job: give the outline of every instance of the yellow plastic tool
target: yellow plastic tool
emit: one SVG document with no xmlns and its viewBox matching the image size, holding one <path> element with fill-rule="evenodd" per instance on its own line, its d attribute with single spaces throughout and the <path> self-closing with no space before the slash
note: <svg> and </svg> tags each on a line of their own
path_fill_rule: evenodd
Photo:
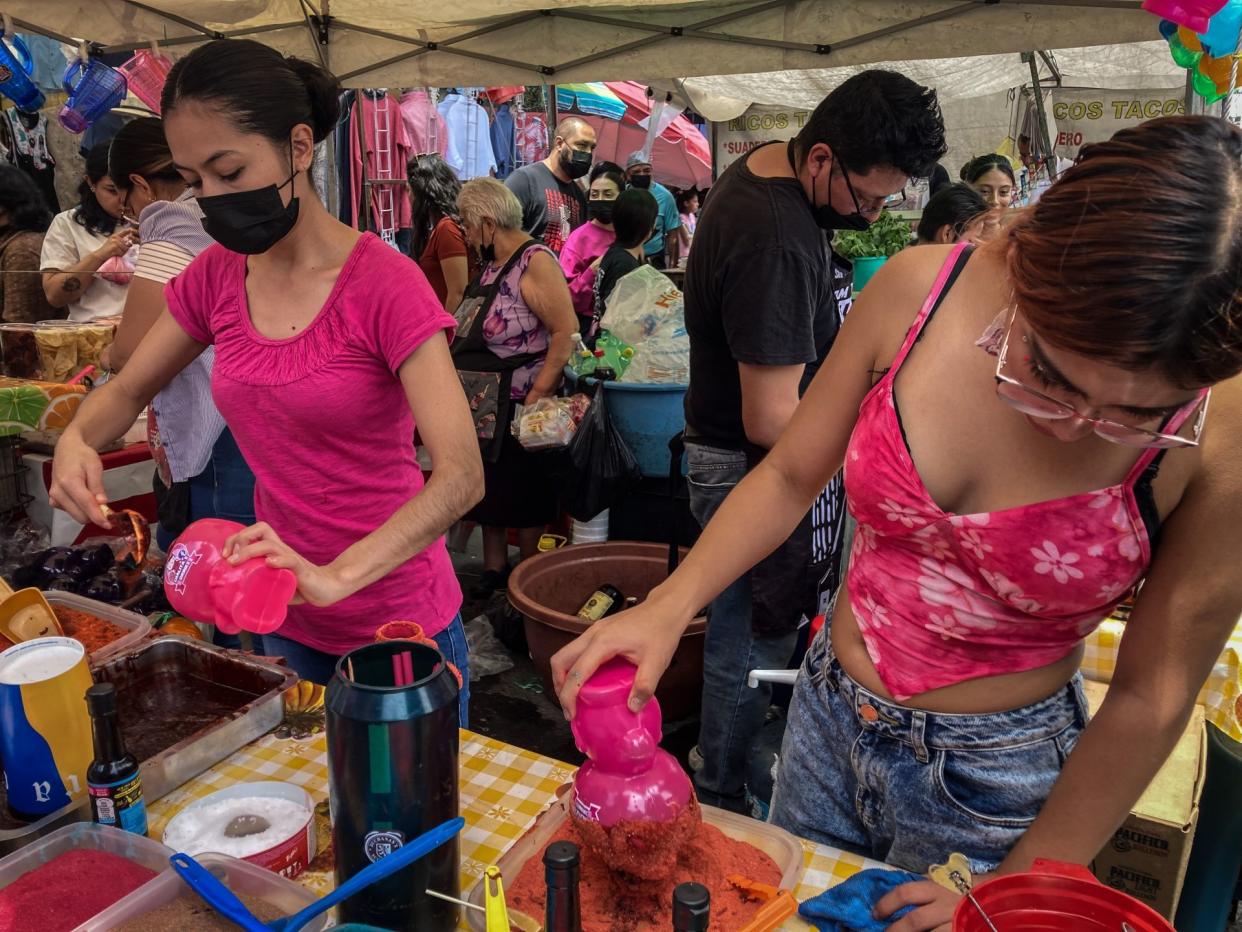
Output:
<svg viewBox="0 0 1242 932">
<path fill-rule="evenodd" d="M 485 905 L 485 920 L 486 932 L 511 932 L 510 920 L 505 899 L 502 876 L 499 868 L 493 865 L 487 868 L 484 875 Z"/>
<path fill-rule="evenodd" d="M 943 888 L 960 894 L 970 901 L 991 932 L 997 932 L 997 929 L 986 912 L 980 905 L 972 893 L 973 881 L 968 859 L 960 853 L 951 853 L 946 864 L 931 865 L 927 874 L 931 880 Z"/>
<path fill-rule="evenodd" d="M 0 602 L 0 634 L 14 644 L 40 637 L 63 636 L 64 632 L 52 608 L 37 588 L 28 588 L 9 595 Z"/>
<path fill-rule="evenodd" d="M 791 891 L 752 881 L 738 875 L 730 875 L 726 878 L 728 883 L 740 891 L 747 900 L 758 900 L 764 904 L 748 924 L 742 928 L 739 932 L 770 932 L 780 927 L 786 920 L 797 912 L 798 904 Z"/>
</svg>

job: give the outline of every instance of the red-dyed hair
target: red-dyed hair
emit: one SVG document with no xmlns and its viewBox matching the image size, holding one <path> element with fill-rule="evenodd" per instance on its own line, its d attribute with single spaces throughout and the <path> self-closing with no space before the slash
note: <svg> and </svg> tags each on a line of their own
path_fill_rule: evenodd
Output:
<svg viewBox="0 0 1242 932">
<path fill-rule="evenodd" d="M 1217 117 L 1168 117 L 1119 131 L 1109 141 L 1085 147 L 1078 160 L 1009 231 L 1008 268 L 1016 305 L 1036 331 L 1058 347 L 1133 371 L 1156 370 L 1177 387 L 1192 388 L 1214 384 L 1242 372 L 1242 130 Z"/>
</svg>

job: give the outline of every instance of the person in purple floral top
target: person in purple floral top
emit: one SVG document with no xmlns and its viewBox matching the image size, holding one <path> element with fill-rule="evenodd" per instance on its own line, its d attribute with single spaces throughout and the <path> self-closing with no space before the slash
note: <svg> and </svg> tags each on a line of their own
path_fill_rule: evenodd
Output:
<svg viewBox="0 0 1242 932">
<path fill-rule="evenodd" d="M 495 179 L 478 178 L 464 184 L 459 200 L 460 215 L 469 245 L 478 250 L 485 265 L 478 284 L 490 286 L 520 250 L 522 256 L 506 271 L 493 300 L 483 311 L 482 332 L 488 349 L 501 360 L 529 354 L 540 355 L 513 372 L 509 397 L 527 406 L 557 390 L 570 354 L 572 335 L 578 327 L 568 286 L 554 253 L 521 230 L 522 208 L 515 195 Z M 483 525 L 484 570 L 475 594 L 484 596 L 505 586 L 508 574 L 507 529 L 517 529 L 522 560 L 534 554 L 546 525 L 556 518 L 558 489 L 544 454 L 528 452 L 512 437 L 508 423 L 496 425 L 505 432 L 497 462 L 485 462 L 485 497 L 465 518 Z"/>
</svg>

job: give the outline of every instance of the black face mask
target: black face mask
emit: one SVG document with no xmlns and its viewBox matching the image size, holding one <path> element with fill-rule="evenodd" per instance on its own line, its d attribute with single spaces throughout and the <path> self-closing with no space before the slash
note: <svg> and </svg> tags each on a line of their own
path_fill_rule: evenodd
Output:
<svg viewBox="0 0 1242 932">
<path fill-rule="evenodd" d="M 494 235 L 491 243 L 480 243 L 479 251 L 480 257 L 484 264 L 491 264 L 495 262 L 496 258 Z"/>
<path fill-rule="evenodd" d="M 568 149 L 561 154 L 560 162 L 562 169 L 571 179 L 576 179 L 584 176 L 589 173 L 593 159 L 592 152 Z"/>
<path fill-rule="evenodd" d="M 299 213 L 299 200 L 293 195 L 286 206 L 281 197 L 280 189 L 291 185 L 298 172 L 292 166 L 292 150 L 290 156 L 291 173 L 287 181 L 280 185 L 273 184 L 257 189 L 214 196 L 197 198 L 197 202 L 204 215 L 202 222 L 204 230 L 215 240 L 230 251 L 246 255 L 254 255 L 266 252 L 288 234 L 295 224 Z"/>
<path fill-rule="evenodd" d="M 601 223 L 606 224 L 612 223 L 615 205 L 615 201 L 611 200 L 593 200 L 588 202 L 588 217 Z"/>
<path fill-rule="evenodd" d="M 829 185 L 829 203 L 824 205 L 815 204 L 814 190 L 811 197 L 810 203 L 817 225 L 827 231 L 841 230 L 858 231 L 866 230 L 872 223 L 859 212 L 857 200 L 849 181 L 848 174 L 844 174 L 845 180 L 854 201 L 854 213 L 842 214 L 831 205 L 831 170 L 830 168 Z M 796 176 L 797 170 L 793 152 L 793 140 L 788 145 L 788 157 Z M 843 174 L 846 169 L 842 166 Z"/>
<path fill-rule="evenodd" d="M 631 186 L 641 189 L 649 189 L 653 180 L 653 176 L 649 174 L 639 174 L 631 177 L 630 182 Z"/>
</svg>

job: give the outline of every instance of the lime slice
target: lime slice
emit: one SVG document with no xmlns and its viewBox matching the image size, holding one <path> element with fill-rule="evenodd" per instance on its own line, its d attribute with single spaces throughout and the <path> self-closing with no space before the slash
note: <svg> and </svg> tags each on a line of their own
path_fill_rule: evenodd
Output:
<svg viewBox="0 0 1242 932">
<path fill-rule="evenodd" d="M 42 389 L 28 385 L 21 385 L 0 390 L 0 421 L 15 421 L 32 428 L 37 426 L 41 416 L 48 403 L 48 397 Z"/>
</svg>

